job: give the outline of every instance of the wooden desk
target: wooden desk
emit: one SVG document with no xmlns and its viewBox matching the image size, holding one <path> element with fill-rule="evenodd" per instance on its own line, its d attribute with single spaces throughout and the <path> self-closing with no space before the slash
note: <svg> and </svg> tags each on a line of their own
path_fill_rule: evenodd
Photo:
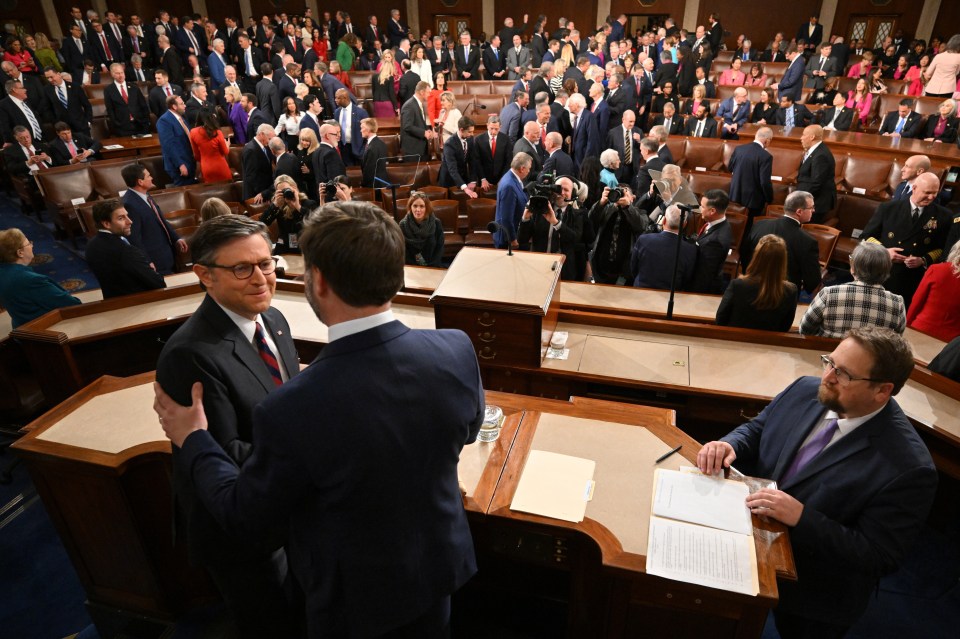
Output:
<svg viewBox="0 0 960 639">
<path fill-rule="evenodd" d="M 150 137 L 143 138 L 123 137 L 102 139 L 101 143 L 103 147 L 100 153 L 102 159 L 109 159 L 127 157 L 133 157 L 159 155 L 161 152 L 160 142 L 157 134 L 153 133 Z M 107 146 L 118 145 L 124 147 L 119 149 L 108 149 Z"/>
<path fill-rule="evenodd" d="M 570 636 L 626 637 L 655 624 L 688 624 L 691 616 L 720 636 L 759 637 L 767 610 L 777 602 L 776 575 L 792 579 L 794 570 L 785 529 L 755 521 L 761 595 L 748 597 L 645 576 L 645 536 L 632 531 L 631 520 L 617 520 L 624 509 L 649 519 L 649 489 L 628 486 L 611 491 L 631 452 L 604 445 L 601 428 L 618 436 L 644 435 L 665 448 L 683 444 L 682 455 L 691 461 L 699 445 L 675 427 L 673 411 L 578 398 L 563 402 L 487 392 L 487 402 L 503 407 L 506 417 L 500 437 L 493 443 L 477 442 L 464 448 L 459 468 L 461 484 L 466 490 L 465 505 L 476 538 L 483 584 L 495 583 L 501 596 L 532 565 L 547 565 L 556 574 L 571 575 L 573 585 L 568 594 Z M 193 606 L 209 603 L 215 595 L 204 575 L 187 567 L 184 549 L 171 539 L 170 447 L 153 412 L 152 372 L 126 379 L 103 377 L 30 425 L 29 433 L 13 446 L 24 460 L 85 588 L 95 623 L 107 625 L 121 619 L 141 616 L 168 623 Z M 598 462 L 597 477 L 605 491 L 588 510 L 586 521 L 574 524 L 512 512 L 509 505 L 527 455 L 547 413 L 610 422 L 580 429 L 569 444 Z M 535 549 L 509 552 L 509 568 L 503 573 L 483 563 L 501 554 L 496 539 L 530 540 L 545 534 L 555 541 L 545 554 Z M 635 610 L 644 609 L 642 624 L 636 624 Z M 645 503 L 647 511 L 632 506 Z M 680 465 L 678 455 L 669 464 Z"/>
</svg>

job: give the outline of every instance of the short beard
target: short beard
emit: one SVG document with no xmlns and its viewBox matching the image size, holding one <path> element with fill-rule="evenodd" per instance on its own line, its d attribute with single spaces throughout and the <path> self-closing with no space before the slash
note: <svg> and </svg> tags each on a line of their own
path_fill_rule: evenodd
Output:
<svg viewBox="0 0 960 639">
<path fill-rule="evenodd" d="M 818 401 L 828 409 L 840 414 L 844 414 L 846 412 L 844 408 L 840 403 L 838 398 L 829 396 L 826 388 L 822 383 L 818 389 Z"/>
</svg>

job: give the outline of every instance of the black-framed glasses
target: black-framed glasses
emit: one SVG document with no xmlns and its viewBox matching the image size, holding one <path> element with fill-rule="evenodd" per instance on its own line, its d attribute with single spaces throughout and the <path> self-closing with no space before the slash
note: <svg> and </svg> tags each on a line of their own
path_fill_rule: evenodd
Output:
<svg viewBox="0 0 960 639">
<path fill-rule="evenodd" d="M 842 386 L 846 386 L 855 381 L 860 381 L 881 382 L 885 380 L 882 380 L 864 377 L 855 377 L 845 370 L 837 367 L 831 357 L 827 355 L 821 355 L 820 358 L 825 372 L 833 370 L 838 382 Z"/>
<path fill-rule="evenodd" d="M 230 266 L 214 264 L 203 264 L 209 268 L 218 268 L 231 271 L 236 278 L 242 280 L 249 279 L 253 274 L 255 266 L 259 269 L 262 274 L 267 275 L 272 273 L 276 270 L 277 264 L 279 258 L 275 256 L 257 263 L 245 262 Z"/>
</svg>

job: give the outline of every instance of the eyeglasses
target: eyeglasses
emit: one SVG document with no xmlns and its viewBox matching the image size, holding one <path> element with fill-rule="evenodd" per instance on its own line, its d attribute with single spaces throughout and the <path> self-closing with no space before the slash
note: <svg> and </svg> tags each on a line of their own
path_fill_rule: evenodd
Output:
<svg viewBox="0 0 960 639">
<path fill-rule="evenodd" d="M 821 355 L 820 357 L 823 367 L 825 373 L 833 370 L 839 384 L 844 387 L 855 381 L 860 381 L 881 382 L 885 380 L 862 377 L 854 377 L 849 373 L 843 369 L 837 367 L 831 357 L 827 355 Z"/>
<path fill-rule="evenodd" d="M 20 247 L 21 250 L 34 246 L 34 242 L 28 239 L 24 245 Z"/>
<path fill-rule="evenodd" d="M 271 257 L 270 259 L 262 261 L 258 263 L 241 263 L 230 266 L 214 264 L 203 264 L 209 268 L 218 268 L 232 271 L 234 276 L 240 280 L 248 279 L 253 276 L 254 267 L 259 268 L 260 272 L 265 275 L 273 273 L 276 269 L 277 263 L 279 258 L 275 257 Z"/>
</svg>

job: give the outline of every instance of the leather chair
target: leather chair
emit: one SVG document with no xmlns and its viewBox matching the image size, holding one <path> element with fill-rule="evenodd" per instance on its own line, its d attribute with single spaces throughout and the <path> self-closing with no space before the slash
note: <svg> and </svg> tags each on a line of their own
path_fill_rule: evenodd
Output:
<svg viewBox="0 0 960 639">
<path fill-rule="evenodd" d="M 685 138 L 678 136 L 672 136 L 667 139 L 666 144 L 674 159 L 674 163 L 681 167 L 683 162 L 686 146 L 686 142 Z"/>
<path fill-rule="evenodd" d="M 92 114 L 94 118 L 107 116 L 105 105 L 105 101 L 102 99 L 95 100 L 91 100 Z"/>
<path fill-rule="evenodd" d="M 492 93 L 493 91 L 488 81 L 474 81 L 465 83 L 465 89 L 464 93 L 468 95 L 483 95 Z"/>
<path fill-rule="evenodd" d="M 820 264 L 822 277 L 826 277 L 829 265 L 840 234 L 840 230 L 833 227 L 817 224 L 804 224 L 801 228 L 817 240 L 818 248 L 818 259 Z"/>
<path fill-rule="evenodd" d="M 731 85 L 718 85 L 716 88 L 716 98 L 711 100 L 711 112 L 715 112 L 720 102 L 734 96 L 735 87 Z"/>
<path fill-rule="evenodd" d="M 372 84 L 354 84 L 353 87 L 354 91 L 354 95 L 359 99 L 372 99 Z"/>
<path fill-rule="evenodd" d="M 892 162 L 888 159 L 879 159 L 854 155 L 846 157 L 846 165 L 842 175 L 842 180 L 837 190 L 871 197 L 880 200 L 885 200 L 890 198 L 889 183 Z"/>
<path fill-rule="evenodd" d="M 400 138 L 399 134 L 378 136 L 385 143 L 387 150 L 388 157 L 394 157 L 400 155 Z"/>
<path fill-rule="evenodd" d="M 352 196 L 353 200 L 359 201 L 376 202 L 376 191 L 374 188 L 366 187 L 357 187 L 353 189 Z"/>
<path fill-rule="evenodd" d="M 235 180 L 242 180 L 242 159 L 243 145 L 235 145 L 237 144 L 231 146 L 228 152 L 227 161 Z"/>
<path fill-rule="evenodd" d="M 111 131 L 106 117 L 94 117 L 91 123 L 91 137 L 97 141 L 101 141 L 110 137 Z"/>
<path fill-rule="evenodd" d="M 199 226 L 200 221 L 199 210 L 191 208 L 164 213 L 164 217 L 179 234 L 182 229 Z"/>
<path fill-rule="evenodd" d="M 720 189 L 729 192 L 731 179 L 731 174 L 714 174 L 699 172 L 694 172 L 683 175 L 688 181 L 692 191 L 700 197 L 707 191 L 714 189 Z"/>
<path fill-rule="evenodd" d="M 186 188 L 186 196 L 188 205 L 186 208 L 199 210 L 207 199 L 213 197 L 217 197 L 224 201 L 239 201 L 242 197 L 242 188 L 239 182 L 231 182 L 224 181 L 215 183 L 194 185 Z"/>
<path fill-rule="evenodd" d="M 446 84 L 446 90 L 451 92 L 455 94 L 464 94 L 466 91 L 466 86 L 471 83 L 466 81 L 452 80 L 448 80 Z"/>
<path fill-rule="evenodd" d="M 444 257 L 453 257 L 464 246 L 464 237 L 460 232 L 459 203 L 453 200 L 437 200 L 431 202 L 433 213 L 442 223 L 444 230 Z"/>
<path fill-rule="evenodd" d="M 342 180 L 345 183 L 352 187 L 360 187 L 362 183 L 362 167 L 358 166 L 348 166 L 346 169 L 346 178 Z"/>
<path fill-rule="evenodd" d="M 169 211 L 175 211 L 193 208 L 187 200 L 187 192 L 185 188 L 179 188 L 177 189 L 170 189 L 152 193 L 152 197 L 162 212 Z"/>
<path fill-rule="evenodd" d="M 512 80 L 495 80 L 490 82 L 491 93 L 498 93 L 506 96 L 508 101 L 513 91 L 513 86 L 517 83 Z"/>
<path fill-rule="evenodd" d="M 451 199 L 449 196 L 449 189 L 446 187 L 431 185 L 426 186 L 420 187 L 416 189 L 424 193 L 431 202 L 439 200 Z"/>
<path fill-rule="evenodd" d="M 69 237 L 71 243 L 75 244 L 74 232 L 81 229 L 73 201 L 81 199 L 85 202 L 97 198 L 91 172 L 86 164 L 78 164 L 52 168 L 37 172 L 36 176 L 43 199 L 52 215 L 55 225 Z"/>
<path fill-rule="evenodd" d="M 470 199 L 466 204 L 467 232 L 464 242 L 465 246 L 494 247 L 492 234 L 487 229 L 487 225 L 495 220 L 496 208 L 496 200 L 486 198 Z"/>
<path fill-rule="evenodd" d="M 103 199 L 118 197 L 119 192 L 128 189 L 121 175 L 121 170 L 130 163 L 129 157 L 116 160 L 110 160 L 98 161 L 89 163 L 89 166 L 95 189 L 98 195 Z"/>
<path fill-rule="evenodd" d="M 493 114 L 498 114 L 502 110 L 506 103 L 506 96 L 499 94 L 480 94 L 475 96 L 476 105 L 481 105 L 474 112 L 484 116 L 484 122 L 486 117 Z"/>
<path fill-rule="evenodd" d="M 849 267 L 849 256 L 860 241 L 859 234 L 872 217 L 880 203 L 870 198 L 851 194 L 843 194 L 838 197 L 837 216 L 833 225 L 841 232 L 832 254 L 833 263 Z"/>
<path fill-rule="evenodd" d="M 724 167 L 723 144 L 719 144 L 717 140 L 699 138 L 687 138 L 686 141 L 683 160 L 679 160 L 681 168 L 687 171 L 694 171 L 698 172 L 702 169 L 709 171 L 719 171 Z"/>
<path fill-rule="evenodd" d="M 104 92 L 108 84 L 89 84 L 82 87 L 86 94 L 88 99 L 92 102 L 94 100 L 104 100 Z"/>
<path fill-rule="evenodd" d="M 780 182 L 791 184 L 795 183 L 800 164 L 802 160 L 804 152 L 801 148 L 777 148 L 775 149 L 771 148 L 773 158 L 772 167 L 772 176 L 781 177 Z M 774 185 L 778 183 L 777 179 L 772 181 Z"/>
<path fill-rule="evenodd" d="M 475 98 L 473 94 L 461 93 L 459 94 L 455 94 L 456 107 L 465 115 L 474 111 Z M 469 85 L 474 83 L 468 83 Z"/>
<path fill-rule="evenodd" d="M 397 216 L 393 192 L 389 189 L 385 189 L 381 191 L 382 201 L 385 211 L 396 219 L 400 219 Z M 408 198 L 412 188 L 408 186 L 404 186 L 396 188 L 396 195 L 397 201 Z"/>
<path fill-rule="evenodd" d="M 727 220 L 731 227 L 733 238 L 731 245 L 730 251 L 724 263 L 723 272 L 732 279 L 736 277 L 740 267 L 740 258 L 739 247 L 743 238 L 747 221 L 747 215 L 737 213 L 733 213 L 728 211 L 726 215 Z"/>
<path fill-rule="evenodd" d="M 157 189 L 164 189 L 168 187 L 172 184 L 172 178 L 166 172 L 163 167 L 163 158 L 161 154 L 154 156 L 142 156 L 137 159 L 150 173 L 153 178 L 154 184 Z"/>
<path fill-rule="evenodd" d="M 188 250 L 182 253 L 177 250 L 175 258 L 175 271 L 180 272 L 189 271 L 193 264 L 192 255 L 190 249 L 191 239 L 199 227 L 196 223 L 195 225 L 184 226 L 177 229 L 178 235 L 188 244 Z"/>
</svg>

